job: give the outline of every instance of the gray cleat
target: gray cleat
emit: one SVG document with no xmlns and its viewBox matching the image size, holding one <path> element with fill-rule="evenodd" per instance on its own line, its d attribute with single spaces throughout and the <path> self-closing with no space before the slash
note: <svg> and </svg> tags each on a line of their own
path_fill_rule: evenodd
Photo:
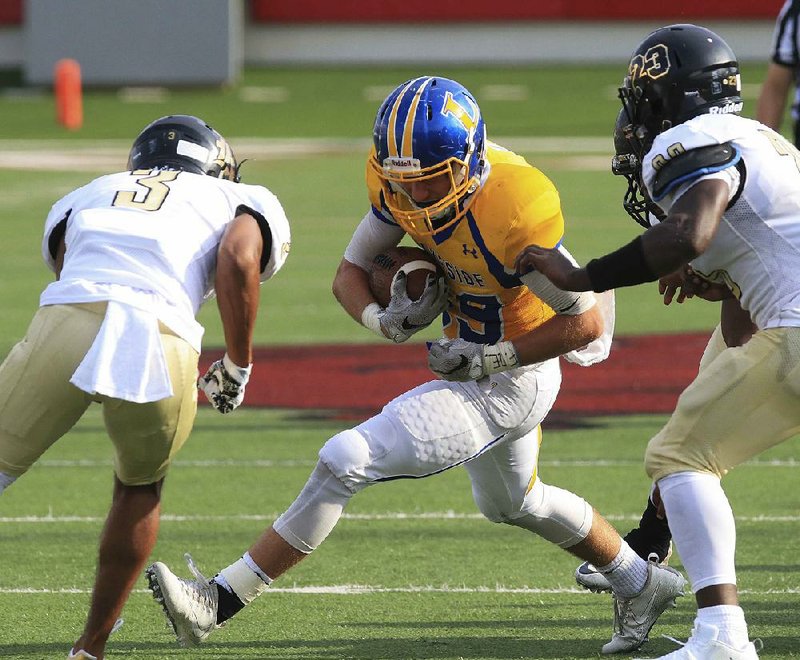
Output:
<svg viewBox="0 0 800 660">
<path fill-rule="evenodd" d="M 611 641 L 602 647 L 602 654 L 609 654 L 635 651 L 647 641 L 649 632 L 661 614 L 669 607 L 675 607 L 677 597 L 683 595 L 686 581 L 680 573 L 673 568 L 662 566 L 648 561 L 648 575 L 644 586 L 638 594 L 625 599 L 614 594 L 614 630 Z"/>
<path fill-rule="evenodd" d="M 160 562 L 155 563 L 145 570 L 150 589 L 156 601 L 161 604 L 169 623 L 182 646 L 194 646 L 206 639 L 217 626 L 216 622 L 218 605 L 218 594 L 216 586 L 203 576 L 197 568 L 188 552 L 185 556 L 189 568 L 195 579 L 183 579 L 174 575 L 166 565 Z"/>
</svg>

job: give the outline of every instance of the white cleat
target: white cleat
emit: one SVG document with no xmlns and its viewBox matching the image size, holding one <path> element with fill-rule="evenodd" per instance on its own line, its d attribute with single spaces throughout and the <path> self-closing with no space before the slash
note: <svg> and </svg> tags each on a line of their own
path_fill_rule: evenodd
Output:
<svg viewBox="0 0 800 660">
<path fill-rule="evenodd" d="M 750 642 L 742 649 L 736 649 L 718 640 L 719 630 L 713 625 L 704 624 L 697 622 L 689 639 L 681 649 L 660 657 L 659 660 L 757 660 L 758 656 L 757 651 L 764 647 L 760 639 Z"/>
<path fill-rule="evenodd" d="M 150 589 L 156 601 L 161 604 L 169 623 L 182 646 L 194 646 L 204 641 L 217 626 L 218 589 L 200 573 L 188 552 L 185 556 L 189 568 L 195 578 L 188 580 L 175 576 L 166 565 L 160 562 L 155 563 L 145 570 Z"/>
<path fill-rule="evenodd" d="M 601 573 L 597 569 L 594 565 L 588 562 L 584 562 L 575 570 L 575 579 L 578 585 L 594 593 L 611 592 L 612 588 L 610 583 L 606 577 Z M 672 553 L 672 544 L 670 543 L 669 550 L 663 561 L 659 562 L 657 553 L 652 553 L 648 556 L 647 561 L 658 563 L 663 566 L 667 566 Z"/>
<path fill-rule="evenodd" d="M 661 614 L 669 607 L 675 607 L 677 597 L 683 595 L 686 581 L 680 573 L 672 568 L 658 565 L 648 561 L 648 575 L 644 586 L 638 594 L 625 599 L 614 594 L 614 631 L 611 641 L 602 647 L 602 654 L 609 654 L 635 651 L 647 641 L 649 632 Z"/>
</svg>

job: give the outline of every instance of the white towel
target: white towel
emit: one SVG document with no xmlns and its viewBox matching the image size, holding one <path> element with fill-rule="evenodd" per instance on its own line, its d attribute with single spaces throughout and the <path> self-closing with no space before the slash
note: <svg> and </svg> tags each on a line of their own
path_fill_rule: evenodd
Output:
<svg viewBox="0 0 800 660">
<path fill-rule="evenodd" d="M 615 323 L 615 298 L 613 289 L 602 293 L 595 294 L 604 322 L 604 331 L 602 335 L 582 348 L 571 351 L 563 356 L 568 362 L 583 366 L 588 366 L 605 360 L 610 353 Z"/>
<path fill-rule="evenodd" d="M 70 379 L 71 383 L 90 394 L 99 394 L 136 403 L 153 402 L 173 395 L 166 359 L 161 342 L 158 318 L 150 312 L 109 300 L 103 323 L 91 347 Z"/>
</svg>

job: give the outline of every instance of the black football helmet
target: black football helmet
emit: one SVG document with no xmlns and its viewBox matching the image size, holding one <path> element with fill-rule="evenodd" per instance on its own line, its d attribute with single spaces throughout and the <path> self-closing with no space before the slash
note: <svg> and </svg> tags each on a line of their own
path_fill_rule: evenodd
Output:
<svg viewBox="0 0 800 660">
<path fill-rule="evenodd" d="M 227 141 L 215 130 L 199 118 L 189 115 L 169 115 L 158 119 L 146 126 L 135 140 L 129 154 L 128 169 L 132 170 L 157 168 L 178 170 L 220 178 L 238 182 L 240 178 L 238 172 L 239 166 Z"/>
<path fill-rule="evenodd" d="M 708 29 L 690 24 L 677 24 L 661 28 L 648 35 L 635 50 L 630 61 L 627 74 L 618 93 L 637 142 L 637 155 L 641 159 L 659 133 L 701 114 L 718 114 L 739 113 L 742 109 L 740 71 L 735 54 L 723 39 Z"/>
</svg>

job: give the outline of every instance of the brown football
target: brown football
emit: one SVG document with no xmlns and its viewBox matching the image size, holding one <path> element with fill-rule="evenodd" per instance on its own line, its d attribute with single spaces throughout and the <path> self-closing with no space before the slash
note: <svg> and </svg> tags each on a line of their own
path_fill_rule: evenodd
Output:
<svg viewBox="0 0 800 660">
<path fill-rule="evenodd" d="M 439 274 L 439 270 L 436 260 L 426 251 L 418 247 L 399 246 L 387 250 L 377 255 L 373 260 L 369 274 L 369 282 L 370 288 L 377 302 L 383 307 L 388 306 L 391 295 L 391 287 L 394 276 L 401 267 L 412 262 L 419 261 L 425 262 L 433 266 L 435 270 L 422 266 L 407 270 L 406 290 L 410 299 L 417 300 L 423 294 L 428 274 Z"/>
</svg>

